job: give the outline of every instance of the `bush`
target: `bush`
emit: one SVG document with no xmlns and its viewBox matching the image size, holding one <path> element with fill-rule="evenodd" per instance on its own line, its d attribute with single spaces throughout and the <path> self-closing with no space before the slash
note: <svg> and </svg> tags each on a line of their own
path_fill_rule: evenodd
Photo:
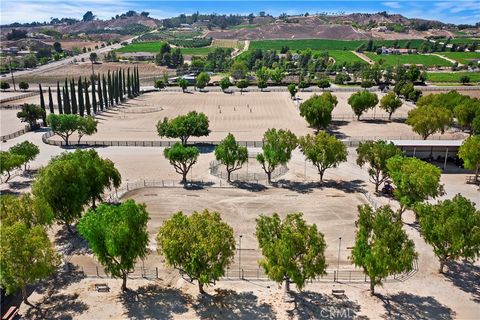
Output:
<svg viewBox="0 0 480 320">
<path fill-rule="evenodd" d="M 20 89 L 25 91 L 26 90 L 29 88 L 29 84 L 27 82 L 23 81 L 19 83 L 19 87 Z"/>
<path fill-rule="evenodd" d="M 10 84 L 8 82 L 4 81 L 0 81 L 0 89 L 2 90 L 6 90 L 10 88 Z"/>
</svg>

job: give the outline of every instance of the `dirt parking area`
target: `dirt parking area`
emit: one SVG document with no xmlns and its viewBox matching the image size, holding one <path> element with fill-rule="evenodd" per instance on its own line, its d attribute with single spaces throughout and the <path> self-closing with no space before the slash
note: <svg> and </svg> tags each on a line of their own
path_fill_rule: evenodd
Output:
<svg viewBox="0 0 480 320">
<path fill-rule="evenodd" d="M 7 135 L 15 132 L 25 128 L 26 123 L 22 122 L 17 117 L 17 113 L 21 110 L 17 109 L 0 109 L 0 134 L 3 135 Z"/>
</svg>

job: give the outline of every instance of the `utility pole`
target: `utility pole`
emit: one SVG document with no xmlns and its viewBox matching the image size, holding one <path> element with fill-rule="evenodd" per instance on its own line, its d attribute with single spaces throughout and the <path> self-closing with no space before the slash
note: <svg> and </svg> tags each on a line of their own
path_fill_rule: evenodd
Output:
<svg viewBox="0 0 480 320">
<path fill-rule="evenodd" d="M 342 237 L 339 237 L 339 245 L 338 252 L 337 267 L 337 276 L 338 278 L 339 270 L 339 265 L 340 257 L 341 243 Z"/>
<path fill-rule="evenodd" d="M 241 278 L 241 241 L 243 236 L 241 235 L 239 235 L 239 250 L 238 248 L 239 252 L 239 278 Z"/>
<path fill-rule="evenodd" d="M 16 90 L 16 86 L 14 77 L 13 72 L 11 66 L 11 57 L 9 57 L 9 72 L 10 70 L 13 86 L 15 92 Z"/>
</svg>

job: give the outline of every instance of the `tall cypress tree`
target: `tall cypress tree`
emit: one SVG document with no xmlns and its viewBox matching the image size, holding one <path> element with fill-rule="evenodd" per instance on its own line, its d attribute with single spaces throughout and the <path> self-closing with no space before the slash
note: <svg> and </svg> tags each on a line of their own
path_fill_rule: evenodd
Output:
<svg viewBox="0 0 480 320">
<path fill-rule="evenodd" d="M 122 80 L 122 74 L 120 68 L 118 71 L 118 83 L 119 95 L 119 99 L 122 103 L 123 99 L 123 95 Z"/>
<path fill-rule="evenodd" d="M 59 83 L 57 80 L 57 102 L 59 114 L 63 114 L 62 98 L 59 85 Z"/>
<path fill-rule="evenodd" d="M 75 89 L 75 84 L 74 79 L 72 79 L 70 84 L 71 90 L 71 109 L 73 114 L 78 114 L 78 108 L 76 96 Z"/>
<path fill-rule="evenodd" d="M 64 112 L 65 114 L 69 114 L 69 111 L 67 105 L 67 98 L 68 100 L 67 94 L 65 88 L 66 87 L 62 87 L 62 91 L 64 104 Z"/>
<path fill-rule="evenodd" d="M 90 99 L 89 95 L 88 86 L 85 86 L 85 93 L 86 107 L 87 115 L 91 115 L 91 110 Z M 86 83 L 86 78 L 85 81 Z"/>
<path fill-rule="evenodd" d="M 103 95 L 104 105 L 105 109 L 108 109 L 109 105 L 108 98 L 108 88 L 107 88 L 105 75 L 102 75 L 103 91 Z"/>
<path fill-rule="evenodd" d="M 102 112 L 104 109 L 103 93 L 102 86 L 102 80 L 99 74 L 98 79 L 98 95 L 99 107 Z"/>
<path fill-rule="evenodd" d="M 115 97 L 115 101 L 118 106 L 119 103 L 120 94 L 119 87 L 119 74 L 118 69 L 116 73 L 115 72 L 114 81 Z"/>
<path fill-rule="evenodd" d="M 54 108 L 53 99 L 51 91 L 51 90 L 50 86 L 48 89 L 49 99 L 49 105 L 50 113 L 53 114 L 54 114 Z"/>
<path fill-rule="evenodd" d="M 132 92 L 134 97 L 138 96 L 137 95 L 136 86 L 137 88 L 136 83 L 136 67 L 134 67 L 132 78 Z"/>
<path fill-rule="evenodd" d="M 79 112 L 82 117 L 85 115 L 85 107 L 83 91 L 84 83 L 83 85 L 81 77 L 79 77 L 78 84 L 78 96 Z"/>
<path fill-rule="evenodd" d="M 113 90 L 113 86 L 111 74 L 109 69 L 108 74 L 108 92 L 110 104 L 110 107 L 113 107 L 114 103 Z"/>
<path fill-rule="evenodd" d="M 128 98 L 131 99 L 132 97 L 131 85 L 130 72 L 130 68 L 128 68 L 127 71 L 127 86 Z"/>
<path fill-rule="evenodd" d="M 122 69 L 122 84 L 123 88 L 122 89 L 123 95 L 124 97 L 127 93 L 126 84 L 125 74 L 125 71 L 126 70 Z"/>
<path fill-rule="evenodd" d="M 97 101 L 96 92 L 95 79 L 94 75 L 91 76 L 92 90 L 92 105 L 94 114 L 98 113 L 97 112 Z"/>
<path fill-rule="evenodd" d="M 137 74 L 136 72 L 137 78 L 137 82 L 136 80 L 137 86 L 137 95 L 140 95 L 140 80 L 138 66 L 137 67 Z"/>
<path fill-rule="evenodd" d="M 65 113 L 70 114 L 71 114 L 71 109 L 70 98 L 68 88 L 68 83 L 66 78 L 65 80 L 65 85 L 64 87 L 65 91 L 64 102 L 64 107 Z"/>
<path fill-rule="evenodd" d="M 45 101 L 44 99 L 43 92 L 41 84 L 39 84 L 40 100 L 40 107 L 43 109 L 44 113 L 42 118 L 44 126 L 46 126 L 47 125 L 46 120 L 46 110 Z"/>
</svg>

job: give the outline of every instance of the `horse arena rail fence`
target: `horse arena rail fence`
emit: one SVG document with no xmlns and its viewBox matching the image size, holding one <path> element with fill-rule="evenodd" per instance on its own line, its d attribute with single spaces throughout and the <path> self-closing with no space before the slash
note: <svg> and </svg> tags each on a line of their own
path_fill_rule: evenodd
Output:
<svg viewBox="0 0 480 320">
<path fill-rule="evenodd" d="M 79 144 L 75 141 L 70 141 L 69 146 L 73 147 L 78 146 L 103 147 L 107 146 L 122 147 L 169 147 L 180 141 L 172 140 L 173 141 L 150 140 L 134 140 L 130 141 L 112 140 L 84 140 Z M 418 136 L 357 136 L 350 139 L 340 139 L 347 147 L 357 147 L 360 142 L 382 140 L 424 140 Z M 67 146 L 63 140 L 52 140 L 51 137 L 56 135 L 53 131 L 49 131 L 42 135 L 42 141 L 46 144 L 57 146 Z M 203 150 L 208 150 L 208 149 L 218 145 L 221 141 L 190 141 L 186 144 L 196 146 Z M 258 141 L 237 141 L 238 145 L 250 148 L 261 148 L 263 145 L 263 141 L 256 140 Z M 434 135 L 429 137 L 429 140 L 452 140 L 452 138 L 439 135 Z M 458 140 L 462 140 L 464 138 L 458 138 Z"/>
<path fill-rule="evenodd" d="M 17 137 L 22 135 L 30 131 L 31 131 L 31 129 L 29 125 L 25 125 L 25 128 L 17 131 L 10 134 L 4 135 L 2 135 L 0 140 L 2 141 L 6 141 Z"/>
<path fill-rule="evenodd" d="M 334 283 L 366 283 L 370 282 L 370 278 L 365 274 L 363 270 L 357 269 L 328 269 L 324 275 L 308 281 L 311 283 L 315 282 Z M 225 275 L 219 280 L 224 281 L 236 281 L 240 280 L 253 281 L 271 281 L 260 266 L 255 267 L 239 268 L 232 264 L 225 271 Z M 162 271 L 171 270 L 166 268 L 152 267 L 146 268 L 142 266 L 136 266 L 128 275 L 128 279 L 139 279 L 141 278 L 151 280 L 160 279 L 159 275 Z M 102 266 L 74 266 L 72 267 L 67 264 L 67 271 L 75 272 L 79 272 L 86 278 L 114 278 L 108 274 Z M 391 275 L 385 278 L 384 282 L 403 282 L 413 277 L 418 271 L 418 261 L 414 260 L 410 271 L 398 274 Z"/>
<path fill-rule="evenodd" d="M 37 95 L 39 95 L 39 91 L 33 91 L 31 92 L 27 92 L 22 94 L 9 97 L 0 99 L 0 103 L 4 103 L 22 99 Z M 3 109 L 3 106 L 2 107 Z"/>
</svg>

